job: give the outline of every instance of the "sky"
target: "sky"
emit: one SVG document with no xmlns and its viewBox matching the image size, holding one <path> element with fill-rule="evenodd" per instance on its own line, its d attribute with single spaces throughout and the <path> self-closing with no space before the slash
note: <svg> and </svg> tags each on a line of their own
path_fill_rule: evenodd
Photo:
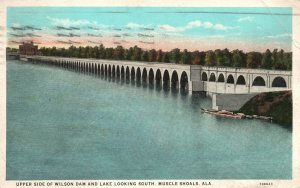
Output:
<svg viewBox="0 0 300 188">
<path fill-rule="evenodd" d="M 145 49 L 155 49 L 170 50 L 176 48 L 203 51 L 228 48 L 230 50 L 238 49 L 246 51 L 259 51 L 263 52 L 267 49 L 283 49 L 286 51 L 291 51 L 292 38 L 292 8 L 231 8 L 179 7 L 63 7 L 9 7 L 7 13 L 7 26 L 8 46 L 15 47 L 25 41 L 33 41 L 40 46 L 50 47 L 54 46 L 58 47 L 81 46 L 94 46 L 102 44 L 107 47 L 115 47 L 119 45 L 128 48 L 136 45 Z"/>
</svg>

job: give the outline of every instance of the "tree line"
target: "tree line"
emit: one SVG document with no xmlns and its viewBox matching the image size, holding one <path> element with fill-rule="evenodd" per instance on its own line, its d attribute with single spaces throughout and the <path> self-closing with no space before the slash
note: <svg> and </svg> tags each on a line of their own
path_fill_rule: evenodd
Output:
<svg viewBox="0 0 300 188">
<path fill-rule="evenodd" d="M 292 52 L 285 52 L 282 50 L 275 49 L 271 52 L 268 48 L 264 53 L 258 52 L 244 52 L 238 49 L 230 51 L 226 48 L 221 50 L 221 49 L 205 51 L 200 51 L 196 50 L 191 52 L 186 49 L 182 50 L 176 48 L 170 51 L 154 50 L 156 49 L 146 50 L 136 46 L 126 49 L 121 46 L 118 46 L 114 48 L 110 47 L 106 47 L 102 44 L 94 47 L 90 46 L 82 47 L 71 46 L 68 48 L 58 48 L 54 47 L 50 48 L 43 47 L 39 49 L 42 54 L 46 56 L 56 56 L 67 57 L 88 58 L 105 59 L 114 60 L 125 60 L 153 62 L 158 62 L 196 65 L 217 66 L 243 68 L 261 68 L 265 69 L 288 70 L 292 70 Z"/>
</svg>

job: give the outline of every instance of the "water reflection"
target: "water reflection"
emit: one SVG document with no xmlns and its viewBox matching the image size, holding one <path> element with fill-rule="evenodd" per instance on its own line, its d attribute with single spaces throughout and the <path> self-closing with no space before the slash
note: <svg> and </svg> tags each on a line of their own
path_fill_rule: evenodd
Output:
<svg viewBox="0 0 300 188">
<path fill-rule="evenodd" d="M 154 90 L 155 86 L 154 87 L 154 83 L 149 83 L 148 87 L 149 87 L 150 90 Z"/>
<path fill-rule="evenodd" d="M 156 84 L 155 87 L 156 92 L 157 91 L 161 91 L 162 89 L 162 88 L 161 84 Z"/>
</svg>

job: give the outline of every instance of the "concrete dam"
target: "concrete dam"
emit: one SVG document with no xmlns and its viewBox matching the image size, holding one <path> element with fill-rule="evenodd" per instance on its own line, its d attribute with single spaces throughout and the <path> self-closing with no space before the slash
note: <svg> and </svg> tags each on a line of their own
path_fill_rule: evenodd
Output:
<svg viewBox="0 0 300 188">
<path fill-rule="evenodd" d="M 128 61 L 89 59 L 69 58 L 46 56 L 24 56 L 20 55 L 20 60 L 27 61 L 31 63 L 37 63 L 55 66 L 80 72 L 85 72 L 97 75 L 103 75 L 113 78 L 117 78 L 129 80 L 133 82 L 142 82 L 154 85 L 160 85 L 166 88 L 174 88 L 188 91 L 189 93 L 196 92 L 204 92 L 212 98 L 212 108 L 218 110 L 224 109 L 226 110 L 237 111 L 249 100 L 258 93 L 291 90 L 292 88 L 292 71 L 267 70 L 261 69 L 232 68 L 218 67 L 210 67 L 198 65 L 188 65 L 169 63 L 156 63 Z"/>
</svg>

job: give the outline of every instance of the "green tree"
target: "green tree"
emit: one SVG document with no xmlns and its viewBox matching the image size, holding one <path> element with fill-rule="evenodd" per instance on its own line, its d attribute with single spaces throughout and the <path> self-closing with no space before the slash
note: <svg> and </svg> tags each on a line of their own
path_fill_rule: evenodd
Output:
<svg viewBox="0 0 300 188">
<path fill-rule="evenodd" d="M 116 60 L 122 60 L 124 55 L 124 48 L 122 46 L 118 46 L 114 49 L 113 53 L 113 57 L 112 58 Z"/>
<path fill-rule="evenodd" d="M 77 53 L 77 51 L 75 46 L 71 45 L 68 49 L 68 53 L 69 51 L 68 55 L 72 57 L 77 57 L 76 51 Z"/>
<path fill-rule="evenodd" d="M 95 54 L 93 48 L 94 47 L 88 46 L 86 48 L 86 57 L 89 58 L 95 58 Z"/>
<path fill-rule="evenodd" d="M 247 54 L 247 61 L 246 59 L 247 68 L 259 68 L 261 64 L 261 60 L 262 58 L 261 53 L 257 52 L 250 52 L 248 53 Z"/>
<path fill-rule="evenodd" d="M 103 44 L 102 43 L 99 47 L 99 58 L 101 59 L 105 59 L 106 55 L 105 52 L 106 54 L 106 50 Z"/>
<path fill-rule="evenodd" d="M 201 55 L 199 51 L 194 51 L 193 53 L 192 51 L 191 57 L 191 61 L 193 65 L 200 65 L 201 59 Z"/>
<path fill-rule="evenodd" d="M 275 69 L 278 65 L 277 66 L 278 62 L 278 56 L 277 58 L 278 49 L 274 49 L 272 53 L 272 66 L 273 64 L 272 69 Z"/>
<path fill-rule="evenodd" d="M 244 55 L 243 51 L 237 49 L 233 51 L 232 52 L 232 61 L 233 65 L 231 66 L 236 67 L 246 67 L 246 63 L 245 54 Z"/>
<path fill-rule="evenodd" d="M 97 46 L 95 46 L 93 50 L 94 52 L 94 58 L 99 59 L 100 58 L 99 47 Z"/>
<path fill-rule="evenodd" d="M 180 59 L 180 49 L 177 48 L 173 49 L 170 53 L 170 58 L 171 62 L 175 63 L 179 63 Z"/>
<path fill-rule="evenodd" d="M 141 61 L 148 61 L 149 57 L 149 55 L 148 51 L 143 51 L 141 57 Z"/>
<path fill-rule="evenodd" d="M 52 47 L 50 51 L 50 55 L 53 56 L 57 56 L 57 51 L 56 47 Z"/>
<path fill-rule="evenodd" d="M 148 60 L 149 62 L 153 62 L 156 61 L 157 55 L 157 53 L 155 49 L 151 49 L 148 54 Z"/>
<path fill-rule="evenodd" d="M 205 60 L 206 52 L 201 51 L 200 54 L 200 65 L 205 65 Z"/>
<path fill-rule="evenodd" d="M 183 49 L 185 50 L 182 52 L 181 58 L 181 62 L 180 60 L 181 64 L 191 64 L 192 63 L 191 60 L 191 56 L 190 52 L 187 51 L 187 49 Z"/>
<path fill-rule="evenodd" d="M 275 64 L 275 69 L 280 70 L 286 70 L 287 68 L 286 69 L 286 64 L 284 62 L 284 50 L 281 49 L 277 54 L 277 64 Z"/>
<path fill-rule="evenodd" d="M 262 60 L 261 67 L 267 69 L 271 69 L 273 67 L 272 62 L 272 54 L 268 48 L 263 55 Z"/>
<path fill-rule="evenodd" d="M 224 66 L 224 59 L 222 51 L 220 49 L 216 49 L 218 50 L 215 50 L 214 55 L 215 53 L 215 57 L 216 65 L 219 66 Z"/>
<path fill-rule="evenodd" d="M 163 54 L 162 50 L 158 50 L 157 52 L 156 61 L 158 62 L 162 62 Z"/>
<path fill-rule="evenodd" d="M 226 47 L 223 51 L 222 49 L 223 61 L 223 66 L 231 67 L 233 66 L 232 61 L 232 55 Z"/>
<path fill-rule="evenodd" d="M 136 46 L 134 46 L 133 51 L 133 53 L 132 60 L 137 61 L 141 61 L 142 49 Z"/>
<path fill-rule="evenodd" d="M 80 45 L 79 50 L 80 54 L 79 55 L 80 58 L 86 58 L 86 48 L 85 48 L 81 46 Z"/>
<path fill-rule="evenodd" d="M 205 65 L 208 66 L 215 66 L 216 64 L 216 56 L 214 52 L 210 50 L 211 51 L 207 51 L 205 57 Z"/>
<path fill-rule="evenodd" d="M 161 50 L 156 51 L 155 49 L 148 51 L 143 50 L 137 46 L 131 47 L 129 49 L 125 49 L 121 46 L 117 46 L 116 48 L 107 48 L 102 44 L 98 46 L 81 46 L 77 47 L 72 45 L 66 49 L 67 48 L 45 47 L 41 47 L 39 50 L 43 56 L 49 56 L 73 57 L 84 58 L 92 58 L 109 59 L 142 61 L 155 62 L 172 62 L 176 63 L 200 65 L 215 66 L 238 67 L 259 68 L 285 70 L 292 70 L 292 52 L 285 52 L 281 48 L 280 52 L 275 48 L 272 53 L 268 48 L 264 53 L 256 52 L 250 52 L 246 54 L 242 51 L 237 49 L 231 52 L 226 48 L 222 50 L 218 49 L 213 51 L 211 50 L 205 52 L 201 51 L 196 51 L 190 52 L 186 49 L 181 52 L 178 48 L 165 52 Z M 7 51 L 13 51 L 9 47 L 7 47 Z"/>
<path fill-rule="evenodd" d="M 292 53 L 290 52 L 286 53 L 284 53 L 283 58 L 283 62 L 287 70 L 292 70 Z"/>
<path fill-rule="evenodd" d="M 124 54 L 124 59 L 127 60 L 131 60 L 133 58 L 134 50 L 131 46 L 129 49 L 125 49 Z"/>
<path fill-rule="evenodd" d="M 61 48 L 60 51 L 60 56 L 64 57 L 68 57 L 69 56 L 68 52 L 65 48 Z"/>
<path fill-rule="evenodd" d="M 103 59 L 113 59 L 113 55 L 114 49 L 112 48 L 106 48 L 105 51 L 105 58 Z"/>
<path fill-rule="evenodd" d="M 170 61 L 170 56 L 169 52 L 165 52 L 163 53 L 162 62 L 169 63 Z"/>
</svg>

